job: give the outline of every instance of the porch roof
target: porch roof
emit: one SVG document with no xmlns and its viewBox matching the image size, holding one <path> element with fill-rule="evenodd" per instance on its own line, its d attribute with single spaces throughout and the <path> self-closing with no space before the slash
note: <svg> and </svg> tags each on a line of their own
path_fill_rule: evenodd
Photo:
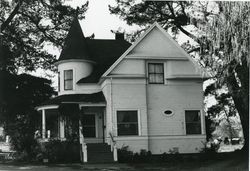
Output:
<svg viewBox="0 0 250 171">
<path fill-rule="evenodd" d="M 99 93 L 87 94 L 71 94 L 58 96 L 47 101 L 41 104 L 40 106 L 51 105 L 59 105 L 63 103 L 87 103 L 91 104 L 96 103 L 106 103 L 105 98 L 102 92 L 97 92 Z"/>
</svg>

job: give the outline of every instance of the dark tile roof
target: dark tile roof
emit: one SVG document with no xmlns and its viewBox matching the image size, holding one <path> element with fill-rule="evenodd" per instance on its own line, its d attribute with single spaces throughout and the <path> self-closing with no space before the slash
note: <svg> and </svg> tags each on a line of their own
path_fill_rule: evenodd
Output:
<svg viewBox="0 0 250 171">
<path fill-rule="evenodd" d="M 84 36 L 79 22 L 77 18 L 76 17 L 73 21 L 67 36 L 65 40 L 63 48 L 58 60 L 58 61 L 70 59 L 84 59 L 89 60 L 90 58 L 88 51 L 88 47 L 86 42 L 86 38 Z"/>
<path fill-rule="evenodd" d="M 47 101 L 41 104 L 40 106 L 49 105 L 60 105 L 60 104 L 69 102 L 72 103 L 106 103 L 105 98 L 102 92 L 97 92 L 99 93 L 87 94 L 74 94 L 64 95 L 58 96 Z"/>
<path fill-rule="evenodd" d="M 104 72 L 123 54 L 128 48 L 131 44 L 123 39 L 111 40 L 99 39 L 95 39 L 85 38 L 82 32 L 82 29 L 76 17 L 72 23 L 72 24 L 68 34 L 65 40 L 65 43 L 59 58 L 58 61 L 66 60 L 71 59 L 81 59 L 90 60 L 96 63 L 94 66 L 94 69 L 90 76 L 81 79 L 76 83 L 97 83 Z"/>
<path fill-rule="evenodd" d="M 128 42 L 124 40 L 111 40 L 91 39 L 86 39 L 86 41 L 88 45 L 89 54 L 91 55 L 91 59 L 96 63 L 94 66 L 93 73 L 92 71 L 91 75 L 85 78 L 80 79 L 77 83 L 97 83 L 102 74 L 122 55 L 129 47 L 131 44 Z"/>
</svg>

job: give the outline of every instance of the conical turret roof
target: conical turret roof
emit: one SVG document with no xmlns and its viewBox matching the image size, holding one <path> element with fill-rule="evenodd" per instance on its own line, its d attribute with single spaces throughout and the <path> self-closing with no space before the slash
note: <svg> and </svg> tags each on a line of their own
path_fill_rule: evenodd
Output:
<svg viewBox="0 0 250 171">
<path fill-rule="evenodd" d="M 90 56 L 89 54 L 87 45 L 86 40 L 83 33 L 79 22 L 77 18 L 78 17 L 75 17 L 71 25 L 70 29 L 66 38 L 64 44 L 62 51 L 58 60 L 58 61 L 72 59 L 79 59 L 90 60 Z"/>
</svg>

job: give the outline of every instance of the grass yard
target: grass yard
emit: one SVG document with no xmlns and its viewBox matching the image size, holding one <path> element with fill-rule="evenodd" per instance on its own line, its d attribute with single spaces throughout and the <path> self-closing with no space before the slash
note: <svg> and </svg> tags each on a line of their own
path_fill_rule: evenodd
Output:
<svg viewBox="0 0 250 171">
<path fill-rule="evenodd" d="M 127 164 L 122 164 L 118 163 L 110 164 L 87 164 L 83 165 L 79 164 L 67 164 L 45 165 L 38 165 L 15 163 L 8 163 L 0 164 L 0 171 L 22 170 L 39 171 L 74 171 L 78 170 L 91 171 L 144 171 L 142 170 L 151 171 L 186 171 L 184 170 L 191 171 L 223 171 L 221 170 L 230 171 L 248 171 L 248 158 L 241 153 L 223 153 L 225 154 L 220 153 L 219 155 L 211 159 L 212 158 L 202 160 L 198 158 L 190 158 L 183 161 L 168 162 L 162 163 L 149 163 Z"/>
</svg>

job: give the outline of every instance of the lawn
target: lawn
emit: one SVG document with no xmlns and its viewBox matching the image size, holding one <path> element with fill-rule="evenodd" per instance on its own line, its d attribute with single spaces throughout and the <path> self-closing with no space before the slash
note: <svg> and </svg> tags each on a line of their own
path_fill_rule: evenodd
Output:
<svg viewBox="0 0 250 171">
<path fill-rule="evenodd" d="M 79 164 L 67 164 L 45 165 L 13 163 L 0 164 L 0 171 L 20 170 L 41 171 L 72 171 L 80 170 L 89 171 L 144 171 L 142 170 L 151 171 L 176 171 L 180 170 L 186 171 L 184 170 L 191 171 L 220 171 L 225 169 L 225 171 L 248 171 L 248 161 L 247 157 L 243 156 L 242 153 L 227 153 L 221 154 L 212 159 L 202 160 L 198 158 L 192 158 L 182 161 L 169 162 L 161 163 L 149 163 L 127 164 L 122 164 L 118 163 L 110 164 L 87 164 L 83 165 Z"/>
</svg>

